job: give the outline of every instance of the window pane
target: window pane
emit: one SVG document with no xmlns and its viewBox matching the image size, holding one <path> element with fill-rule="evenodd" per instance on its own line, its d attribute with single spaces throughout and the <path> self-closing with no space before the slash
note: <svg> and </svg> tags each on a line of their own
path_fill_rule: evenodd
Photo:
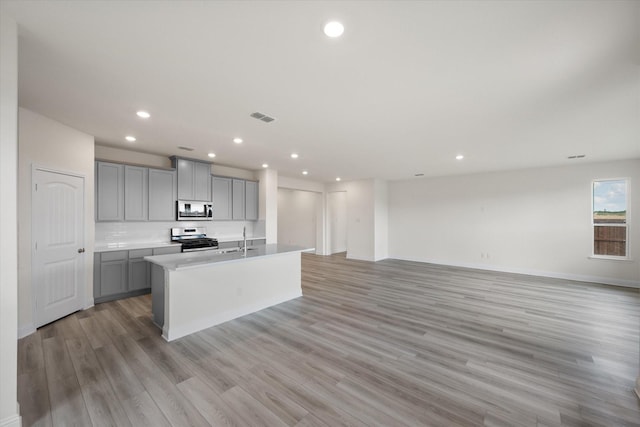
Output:
<svg viewBox="0 0 640 427">
<path fill-rule="evenodd" d="M 626 224 L 627 201 L 626 180 L 604 180 L 602 181 L 594 181 L 593 188 L 593 220 L 594 224 Z"/>
</svg>

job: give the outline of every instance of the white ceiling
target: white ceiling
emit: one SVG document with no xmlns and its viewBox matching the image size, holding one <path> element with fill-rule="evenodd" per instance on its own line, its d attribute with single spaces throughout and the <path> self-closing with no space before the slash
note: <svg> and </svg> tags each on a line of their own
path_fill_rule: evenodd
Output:
<svg viewBox="0 0 640 427">
<path fill-rule="evenodd" d="M 300 176 L 302 169 L 309 169 L 308 179 L 329 181 L 340 175 L 345 180 L 377 177 L 387 179 L 411 178 L 416 172 L 434 176 L 640 157 L 640 1 L 340 1 L 1 1 L 1 11 L 14 16 L 19 25 L 19 93 L 20 105 L 95 136 L 97 143 L 152 153 L 207 159 L 207 152 L 214 151 L 220 164 L 258 170 L 264 161 L 287 176 Z M 342 21 L 346 29 L 341 39 L 327 39 L 321 28 L 331 18 Z M 256 110 L 278 118 L 268 125 L 248 116 Z M 141 108 L 153 115 L 145 122 L 134 115 Z M 567 156 L 585 153 L 585 160 L 567 160 Z M 191 154 L 177 149 L 177 145 L 194 147 Z M 246 140 L 241 146 L 231 143 L 236 135 Z M 136 135 L 136 143 L 125 142 L 124 135 Z M 300 153 L 297 161 L 289 158 L 290 152 Z M 453 159 L 459 153 L 466 155 L 463 161 Z"/>
</svg>

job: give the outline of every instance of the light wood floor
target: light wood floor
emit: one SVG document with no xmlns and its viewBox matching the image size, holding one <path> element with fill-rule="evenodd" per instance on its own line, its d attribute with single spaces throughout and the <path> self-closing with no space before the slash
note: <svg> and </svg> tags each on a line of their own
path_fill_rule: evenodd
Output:
<svg viewBox="0 0 640 427">
<path fill-rule="evenodd" d="M 303 297 L 167 344 L 150 321 L 150 296 L 100 304 L 44 327 L 19 342 L 19 399 L 24 425 L 213 426 L 372 426 L 474 426 L 640 425 L 640 406 L 632 387 L 638 371 L 640 296 L 636 290 L 534 277 L 495 273 L 390 260 L 373 263 L 346 260 L 343 255 L 324 257 L 303 255 Z"/>
</svg>

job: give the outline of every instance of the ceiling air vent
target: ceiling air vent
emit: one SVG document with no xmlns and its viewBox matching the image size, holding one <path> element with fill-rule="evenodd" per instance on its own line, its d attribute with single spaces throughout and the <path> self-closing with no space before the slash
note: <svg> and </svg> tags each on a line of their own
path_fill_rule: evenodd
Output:
<svg viewBox="0 0 640 427">
<path fill-rule="evenodd" d="M 183 146 L 178 146 L 179 149 L 186 151 L 194 151 L 194 148 Z"/>
<path fill-rule="evenodd" d="M 264 122 L 269 123 L 275 121 L 276 119 L 265 114 L 259 112 L 255 112 L 249 115 L 254 118 L 255 118 Z"/>
</svg>

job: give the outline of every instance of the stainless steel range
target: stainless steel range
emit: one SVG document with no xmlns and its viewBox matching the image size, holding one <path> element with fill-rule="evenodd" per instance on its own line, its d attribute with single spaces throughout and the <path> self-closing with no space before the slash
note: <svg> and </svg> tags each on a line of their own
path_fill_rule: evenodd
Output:
<svg viewBox="0 0 640 427">
<path fill-rule="evenodd" d="M 182 252 L 187 252 L 207 250 L 218 249 L 218 241 L 214 238 L 210 238 L 206 236 L 206 228 L 202 227 L 187 227 L 183 228 L 171 228 L 171 242 L 180 243 L 182 248 Z"/>
</svg>

